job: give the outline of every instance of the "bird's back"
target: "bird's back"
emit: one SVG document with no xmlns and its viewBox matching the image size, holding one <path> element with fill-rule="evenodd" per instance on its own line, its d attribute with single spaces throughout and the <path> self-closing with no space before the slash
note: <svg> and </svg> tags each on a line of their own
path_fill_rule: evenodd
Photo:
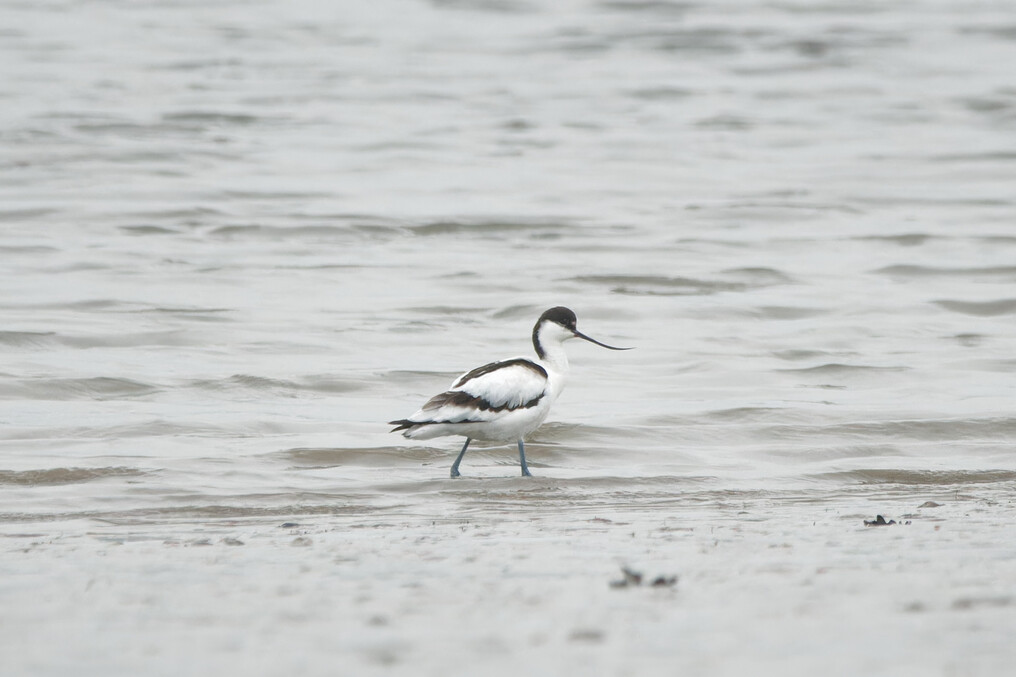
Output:
<svg viewBox="0 0 1016 677">
<path fill-rule="evenodd" d="M 420 439 L 459 434 L 487 440 L 511 439 L 530 431 L 542 422 L 556 393 L 550 387 L 550 376 L 545 368 L 535 361 L 522 357 L 518 357 L 487 364 L 460 375 L 453 383 L 450 389 L 433 397 L 418 411 L 406 419 L 390 422 L 406 436 Z"/>
</svg>

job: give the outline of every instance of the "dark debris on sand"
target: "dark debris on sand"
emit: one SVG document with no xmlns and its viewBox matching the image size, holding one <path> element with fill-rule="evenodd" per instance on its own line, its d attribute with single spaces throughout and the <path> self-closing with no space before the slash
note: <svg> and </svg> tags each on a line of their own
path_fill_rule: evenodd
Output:
<svg viewBox="0 0 1016 677">
<path fill-rule="evenodd" d="M 610 581 L 610 587 L 620 589 L 620 588 L 635 587 L 642 585 L 644 578 L 642 573 L 633 570 L 628 567 L 621 567 L 623 578 L 619 580 Z M 648 583 L 649 587 L 672 587 L 677 584 L 678 576 L 676 575 L 666 576 L 661 574 Z"/>
<path fill-rule="evenodd" d="M 897 525 L 897 520 L 887 520 L 880 514 L 873 520 L 864 520 L 864 525 L 869 527 Z M 906 520 L 898 524 L 907 525 L 911 524 L 911 520 Z"/>
</svg>

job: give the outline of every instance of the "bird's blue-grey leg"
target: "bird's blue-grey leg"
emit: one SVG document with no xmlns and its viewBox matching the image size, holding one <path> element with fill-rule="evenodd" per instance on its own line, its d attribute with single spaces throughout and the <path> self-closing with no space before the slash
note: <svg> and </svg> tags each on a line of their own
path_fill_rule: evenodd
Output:
<svg viewBox="0 0 1016 677">
<path fill-rule="evenodd" d="M 462 460 L 471 440 L 467 437 L 461 450 L 451 467 L 450 476 L 452 478 L 460 477 L 459 469 L 459 465 Z"/>
<path fill-rule="evenodd" d="M 524 445 L 523 439 L 519 438 L 518 443 L 519 453 L 522 476 L 531 476 L 531 474 L 526 463 Z"/>
</svg>

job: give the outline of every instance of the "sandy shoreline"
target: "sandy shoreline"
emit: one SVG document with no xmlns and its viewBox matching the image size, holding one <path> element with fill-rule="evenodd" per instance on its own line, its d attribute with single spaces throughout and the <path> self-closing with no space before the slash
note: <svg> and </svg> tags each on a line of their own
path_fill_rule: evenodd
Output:
<svg viewBox="0 0 1016 677">
<path fill-rule="evenodd" d="M 266 675 L 385 674 L 576 674 L 628 675 L 689 673 L 742 674 L 1001 675 L 1016 655 L 1010 632 L 1016 615 L 1016 531 L 1010 486 L 951 492 L 938 488 L 861 487 L 826 500 L 762 491 L 710 502 L 674 496 L 655 507 L 621 503 L 608 492 L 571 510 L 543 499 L 558 491 L 548 479 L 542 486 L 509 479 L 463 482 L 380 514 L 338 514 L 166 523 L 128 519 L 125 524 L 39 522 L 4 525 L 4 629 L 0 640 L 10 675 L 209 674 L 224 670 Z M 674 587 L 612 587 L 623 565 L 652 577 L 678 575 Z M 878 509 L 902 523 L 886 527 L 864 527 Z M 927 495 L 940 499 L 939 507 L 917 509 Z"/>
</svg>

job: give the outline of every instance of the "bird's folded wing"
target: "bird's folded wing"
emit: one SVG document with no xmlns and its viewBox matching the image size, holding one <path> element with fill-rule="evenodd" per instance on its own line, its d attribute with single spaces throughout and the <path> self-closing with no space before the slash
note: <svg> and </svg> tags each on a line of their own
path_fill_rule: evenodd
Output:
<svg viewBox="0 0 1016 677">
<path fill-rule="evenodd" d="M 462 391 L 486 401 L 491 408 L 512 409 L 528 406 L 543 396 L 546 390 L 548 378 L 546 370 L 538 364 L 526 358 L 515 358 L 485 365 L 460 376 L 452 386 L 452 391 Z"/>
<path fill-rule="evenodd" d="M 456 380 L 451 389 L 434 397 L 424 405 L 420 412 L 427 420 L 453 423 L 487 421 L 493 419 L 497 413 L 535 406 L 546 393 L 547 373 L 541 366 L 527 359 L 520 358 L 492 363 L 463 374 Z"/>
</svg>

